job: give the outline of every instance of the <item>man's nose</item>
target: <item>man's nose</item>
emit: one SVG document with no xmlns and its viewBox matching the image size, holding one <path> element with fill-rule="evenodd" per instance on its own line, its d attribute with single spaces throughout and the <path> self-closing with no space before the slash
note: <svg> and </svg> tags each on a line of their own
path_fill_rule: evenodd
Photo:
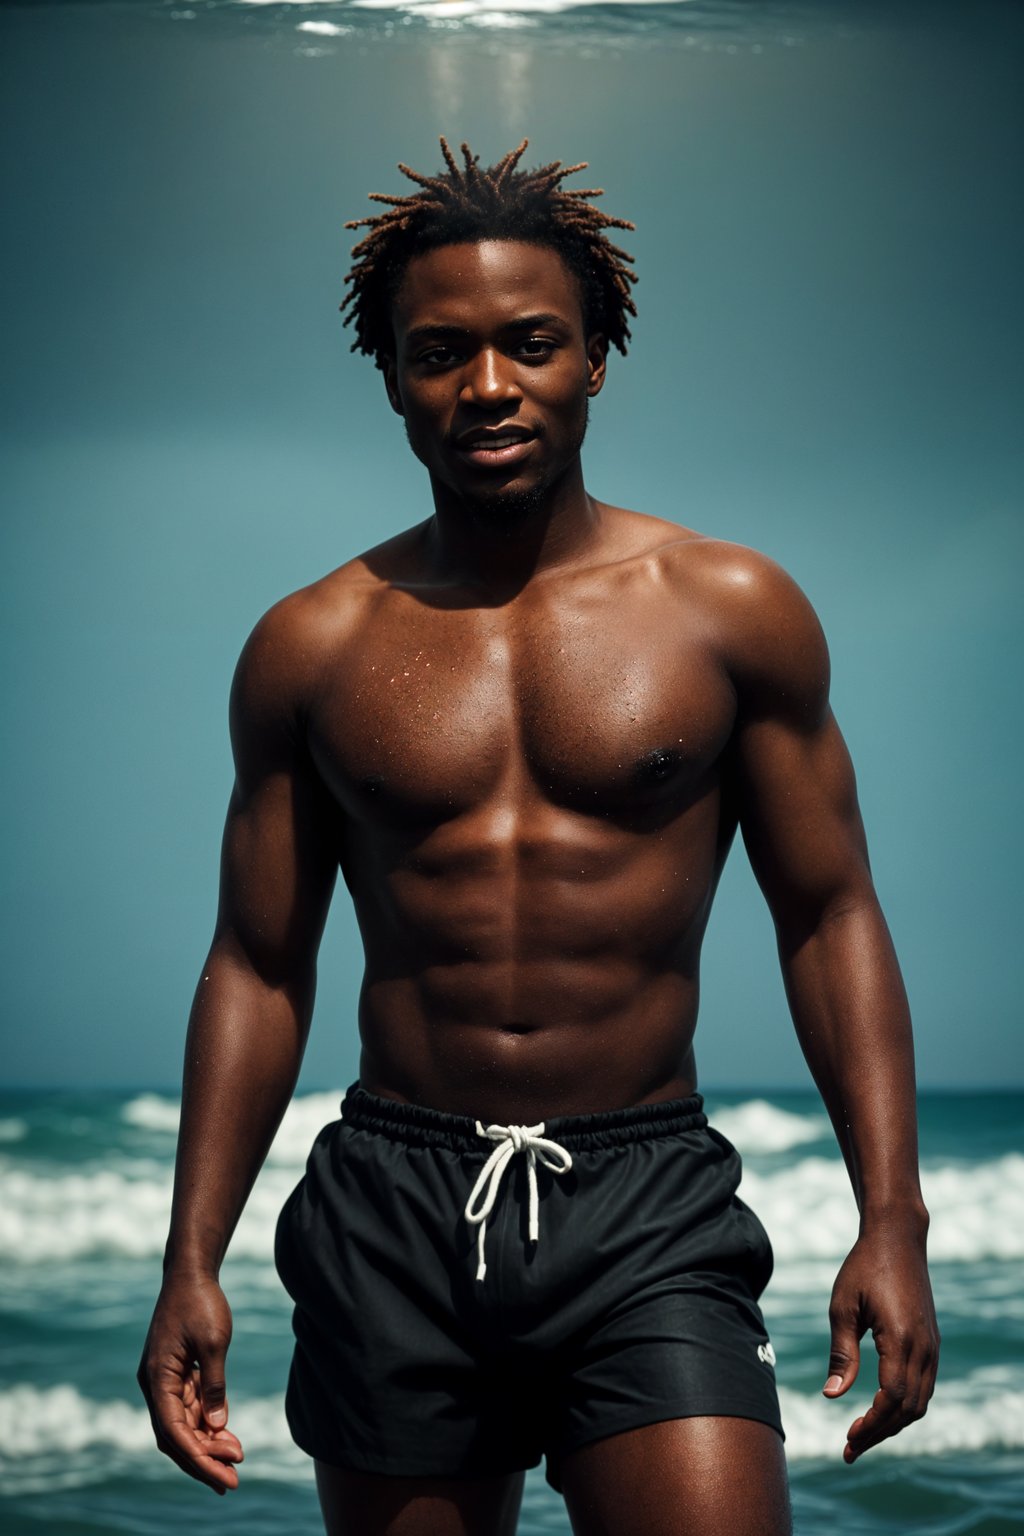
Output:
<svg viewBox="0 0 1024 1536">
<path fill-rule="evenodd" d="M 493 406 L 518 397 L 520 393 L 513 366 L 508 358 L 495 348 L 483 348 L 470 360 L 463 383 L 463 398 L 473 403 Z"/>
</svg>

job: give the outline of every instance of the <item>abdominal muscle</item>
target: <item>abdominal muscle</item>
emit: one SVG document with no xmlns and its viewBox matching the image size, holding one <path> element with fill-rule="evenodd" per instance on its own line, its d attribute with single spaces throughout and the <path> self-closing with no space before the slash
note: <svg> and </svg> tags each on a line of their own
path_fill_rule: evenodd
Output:
<svg viewBox="0 0 1024 1536">
<path fill-rule="evenodd" d="M 714 857 L 697 857 L 684 828 L 677 825 L 652 836 L 603 827 L 598 836 L 545 847 L 451 844 L 432 849 L 430 838 L 386 869 L 379 864 L 379 842 L 373 838 L 355 864 L 361 877 L 352 887 L 368 960 L 360 1001 L 361 1085 L 377 1095 L 503 1123 L 534 1123 L 554 1115 L 596 1112 L 689 1095 L 697 1084 L 691 1045 L 697 1017 L 699 948 L 718 871 Z"/>
</svg>

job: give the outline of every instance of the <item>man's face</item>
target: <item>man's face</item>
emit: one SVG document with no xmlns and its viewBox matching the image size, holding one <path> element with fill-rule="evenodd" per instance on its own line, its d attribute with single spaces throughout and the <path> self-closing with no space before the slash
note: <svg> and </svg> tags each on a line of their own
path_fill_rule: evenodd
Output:
<svg viewBox="0 0 1024 1536">
<path fill-rule="evenodd" d="M 606 345 L 603 335 L 585 336 L 580 294 L 574 277 L 556 251 L 524 242 L 486 241 L 444 246 L 414 258 L 408 265 L 392 309 L 396 352 L 384 371 L 391 406 L 404 418 L 410 446 L 429 471 L 437 489 L 444 487 L 475 509 L 500 516 L 542 504 L 545 494 L 576 461 L 585 433 L 589 398 L 598 393 L 604 381 Z"/>
</svg>

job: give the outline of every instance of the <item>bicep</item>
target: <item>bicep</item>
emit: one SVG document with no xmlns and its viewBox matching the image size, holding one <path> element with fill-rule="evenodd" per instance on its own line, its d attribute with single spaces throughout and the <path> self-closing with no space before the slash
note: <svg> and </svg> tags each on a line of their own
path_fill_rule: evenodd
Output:
<svg viewBox="0 0 1024 1536">
<path fill-rule="evenodd" d="M 235 944 L 249 965 L 271 984 L 305 975 L 314 964 L 335 881 L 338 864 L 337 829 L 325 792 L 300 771 L 277 769 L 243 793 L 236 784 L 229 804 L 222 846 L 217 939 Z"/>
<path fill-rule="evenodd" d="M 751 720 L 737 731 L 735 756 L 736 790 L 741 831 L 755 873 L 779 928 L 813 929 L 823 916 L 871 894 L 871 882 L 866 843 L 858 805 L 855 778 L 849 754 L 831 710 L 825 707 L 820 719 L 800 720 L 778 713 Z"/>
<path fill-rule="evenodd" d="M 733 744 L 736 810 L 752 866 L 778 925 L 797 935 L 816 925 L 825 914 L 870 893 L 870 875 L 851 759 L 829 704 L 830 666 L 827 645 L 815 612 L 796 584 L 775 566 L 759 564 L 733 634 L 731 674 L 736 692 L 737 713 Z"/>
<path fill-rule="evenodd" d="M 232 688 L 230 717 L 235 780 L 227 814 L 222 846 L 217 941 L 239 951 L 239 956 L 271 985 L 306 976 L 314 965 L 339 863 L 340 813 L 311 760 L 300 718 L 300 684 L 287 642 L 264 619 L 243 651 Z"/>
</svg>

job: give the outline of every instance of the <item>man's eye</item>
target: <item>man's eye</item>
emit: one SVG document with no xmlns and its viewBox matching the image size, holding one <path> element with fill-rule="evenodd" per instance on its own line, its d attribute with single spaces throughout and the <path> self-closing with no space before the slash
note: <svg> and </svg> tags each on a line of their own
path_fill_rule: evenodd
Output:
<svg viewBox="0 0 1024 1536">
<path fill-rule="evenodd" d="M 445 366 L 451 363 L 456 355 L 452 348 L 446 347 L 436 347 L 420 354 L 418 361 L 422 364 L 437 366 Z"/>
<path fill-rule="evenodd" d="M 542 359 L 548 357 L 554 349 L 554 343 L 544 338 L 535 337 L 528 339 L 520 344 L 519 351 L 529 358 L 535 358 Z"/>
</svg>

